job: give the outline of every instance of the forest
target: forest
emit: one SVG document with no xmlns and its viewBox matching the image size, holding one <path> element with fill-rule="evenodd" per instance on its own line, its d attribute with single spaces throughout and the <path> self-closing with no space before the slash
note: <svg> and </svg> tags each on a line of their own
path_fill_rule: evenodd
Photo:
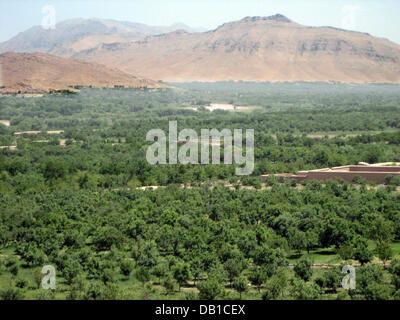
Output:
<svg viewBox="0 0 400 320">
<path fill-rule="evenodd" d="M 260 179 L 261 174 L 286 173 L 366 162 L 400 162 L 400 91 L 397 85 L 355 85 L 315 83 L 266 83 L 222 82 L 218 83 L 171 83 L 167 89 L 153 90 L 113 89 L 83 89 L 77 94 L 49 95 L 33 98 L 16 95 L 0 97 L 0 119 L 10 121 L 10 126 L 0 124 L 0 299 L 10 300 L 29 299 L 111 300 L 118 299 L 264 299 L 383 300 L 400 299 L 400 178 L 391 176 L 389 185 L 377 185 L 362 179 L 349 183 L 341 180 L 296 182 L 290 179 L 280 184 L 272 175 L 264 184 Z M 146 133 L 155 127 L 168 131 L 168 121 L 178 121 L 178 129 L 190 128 L 198 132 L 203 128 L 255 129 L 255 169 L 250 176 L 235 176 L 235 165 L 200 165 L 184 164 L 150 165 L 146 160 Z M 46 265 L 55 266 L 57 286 L 54 290 L 43 290 L 41 269 Z M 355 265 L 357 284 L 355 289 L 345 290 L 342 286 L 344 265 Z M 235 109 L 210 111 L 206 108 L 212 103 L 234 105 Z"/>
</svg>

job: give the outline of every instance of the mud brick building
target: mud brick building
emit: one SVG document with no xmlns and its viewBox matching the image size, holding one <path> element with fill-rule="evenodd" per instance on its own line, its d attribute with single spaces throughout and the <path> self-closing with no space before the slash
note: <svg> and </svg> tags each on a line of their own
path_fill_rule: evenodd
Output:
<svg viewBox="0 0 400 320">
<path fill-rule="evenodd" d="M 349 182 L 353 182 L 353 177 L 358 176 L 368 181 L 380 184 L 385 184 L 389 183 L 388 176 L 393 176 L 400 175 L 400 163 L 380 163 L 376 164 L 360 163 L 357 165 L 352 165 L 337 167 L 305 171 L 299 171 L 297 175 L 291 174 L 275 174 L 272 176 L 278 177 L 282 183 L 285 179 L 293 179 L 299 182 L 306 180 L 319 180 L 323 181 L 331 179 L 342 179 Z M 264 182 L 269 175 L 261 175 L 261 181 Z"/>
</svg>

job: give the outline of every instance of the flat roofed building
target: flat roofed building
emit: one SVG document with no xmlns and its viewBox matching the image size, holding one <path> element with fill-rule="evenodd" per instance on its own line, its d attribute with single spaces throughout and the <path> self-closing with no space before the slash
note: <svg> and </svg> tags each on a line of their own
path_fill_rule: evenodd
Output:
<svg viewBox="0 0 400 320">
<path fill-rule="evenodd" d="M 354 177 L 358 176 L 368 181 L 380 184 L 385 184 L 389 183 L 388 176 L 395 176 L 400 175 L 400 163 L 385 163 L 375 164 L 359 163 L 361 164 L 329 168 L 305 171 L 299 171 L 298 174 L 273 174 L 272 176 L 278 177 L 279 181 L 283 181 L 286 179 L 293 179 L 299 182 L 306 180 L 319 180 L 323 181 L 333 179 L 342 179 L 349 182 L 353 182 Z M 261 181 L 264 182 L 269 175 L 261 175 Z"/>
</svg>

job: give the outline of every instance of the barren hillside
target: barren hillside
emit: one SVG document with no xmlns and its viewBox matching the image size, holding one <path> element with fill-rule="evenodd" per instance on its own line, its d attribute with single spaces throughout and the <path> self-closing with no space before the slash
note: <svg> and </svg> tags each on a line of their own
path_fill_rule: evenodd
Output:
<svg viewBox="0 0 400 320">
<path fill-rule="evenodd" d="M 58 57 L 47 54 L 39 53 L 34 54 L 26 53 L 11 53 L 0 54 L 0 84 L 2 92 L 45 92 L 63 90 L 74 90 L 70 88 L 76 86 L 109 87 L 120 86 L 137 88 L 141 87 L 156 88 L 163 87 L 163 85 L 155 81 L 137 77 L 109 67 L 94 63 L 90 63 L 72 59 Z"/>
</svg>

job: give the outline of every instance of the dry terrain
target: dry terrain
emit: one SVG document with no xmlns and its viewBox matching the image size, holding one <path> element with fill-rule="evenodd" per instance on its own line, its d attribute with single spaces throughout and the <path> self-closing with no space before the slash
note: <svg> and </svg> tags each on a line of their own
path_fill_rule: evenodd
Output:
<svg viewBox="0 0 400 320">
<path fill-rule="evenodd" d="M 330 27 L 310 27 L 298 24 L 280 15 L 269 17 L 250 17 L 237 21 L 224 24 L 215 30 L 201 33 L 189 33 L 185 31 L 177 31 L 163 35 L 149 36 L 136 41 L 110 43 L 110 39 L 92 48 L 74 53 L 72 57 L 87 61 L 96 62 L 119 68 L 127 72 L 144 76 L 153 79 L 168 81 L 209 81 L 232 80 L 257 81 L 333 81 L 362 83 L 367 82 L 400 82 L 400 46 L 388 40 L 374 37 L 368 34 L 343 30 Z M 60 54 L 59 50 L 53 53 Z"/>
<path fill-rule="evenodd" d="M 262 81 L 352 82 L 356 83 L 383 82 L 400 83 L 400 45 L 385 39 L 374 37 L 368 34 L 329 27 L 313 27 L 301 25 L 279 14 L 268 17 L 247 17 L 242 20 L 226 23 L 214 30 L 200 33 L 184 25 L 176 25 L 169 27 L 153 27 L 135 23 L 96 19 L 77 19 L 65 21 L 58 24 L 55 30 L 49 31 L 39 27 L 34 27 L 5 42 L 0 44 L 0 52 L 10 51 L 23 52 L 43 52 L 63 57 L 98 63 L 119 69 L 132 75 L 137 75 L 151 79 L 167 81 L 223 81 L 227 80 Z M 57 87 L 65 88 L 64 83 L 57 83 L 54 72 L 39 74 L 33 79 L 39 87 L 47 87 L 50 81 Z M 110 86 L 115 82 L 126 83 L 132 80 L 118 74 L 126 79 L 118 81 L 109 79 L 110 75 L 96 73 L 88 82 L 100 79 L 105 81 L 97 81 L 96 86 Z M 91 73 L 83 67 L 80 78 L 73 74 L 74 83 L 83 84 L 83 74 Z M 32 82 L 17 86 L 31 88 Z M 38 70 L 45 69 L 43 65 Z M 51 65 L 50 61 L 44 63 Z"/>
<path fill-rule="evenodd" d="M 71 87 L 111 87 L 120 86 L 132 88 L 159 88 L 165 86 L 158 82 L 138 77 L 121 71 L 117 69 L 108 67 L 95 63 L 90 63 L 72 59 L 64 58 L 42 53 L 31 54 L 27 53 L 10 53 L 0 54 L 0 85 L 2 93 L 11 93 L 9 92 L 21 93 L 25 92 L 30 93 L 58 91 L 66 90 L 71 91 L 77 91 Z"/>
</svg>

